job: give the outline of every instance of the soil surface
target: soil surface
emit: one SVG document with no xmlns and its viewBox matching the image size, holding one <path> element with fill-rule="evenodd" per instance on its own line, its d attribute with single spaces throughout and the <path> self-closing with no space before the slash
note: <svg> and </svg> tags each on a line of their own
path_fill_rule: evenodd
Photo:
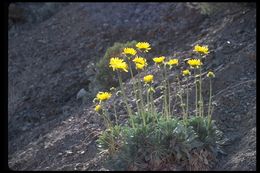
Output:
<svg viewBox="0 0 260 173">
<path fill-rule="evenodd" d="M 94 90 L 93 77 L 95 73 L 95 63 L 103 57 L 107 48 L 113 46 L 114 42 L 125 42 L 134 40 L 150 42 L 152 49 L 148 54 L 148 58 L 160 55 L 170 57 L 177 53 L 179 59 L 191 57 L 193 46 L 197 44 L 208 45 L 211 51 L 206 60 L 205 65 L 206 70 L 214 70 L 216 77 L 213 81 L 213 99 L 215 107 L 213 117 L 223 134 L 222 146 L 225 153 L 219 156 L 219 160 L 212 170 L 256 170 L 256 9 L 255 4 L 245 3 L 223 3 L 220 9 L 209 14 L 203 14 L 196 3 L 64 3 L 60 4 L 48 3 L 17 3 L 16 8 L 22 9 L 22 16 L 24 20 L 10 19 L 8 46 L 8 166 L 14 170 L 108 170 L 103 164 L 107 154 L 99 154 L 97 150 L 95 140 L 104 127 L 100 117 L 94 112 L 91 94 L 84 103 L 77 98 L 77 94 L 83 87 L 89 94 Z M 126 113 L 122 107 L 122 100 L 113 96 L 108 104 L 116 103 L 120 117 L 120 121 L 124 122 Z M 150 65 L 146 73 L 158 74 L 156 66 Z M 208 94 L 208 79 L 204 80 L 205 87 L 204 94 Z M 156 85 L 162 80 L 158 76 Z M 175 83 L 172 79 L 171 85 L 174 89 Z M 125 84 L 130 87 L 129 79 Z"/>
</svg>

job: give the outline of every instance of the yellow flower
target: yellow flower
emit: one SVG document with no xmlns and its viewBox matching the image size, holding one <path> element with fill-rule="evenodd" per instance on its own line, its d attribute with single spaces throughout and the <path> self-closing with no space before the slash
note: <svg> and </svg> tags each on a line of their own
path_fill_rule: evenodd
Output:
<svg viewBox="0 0 260 173">
<path fill-rule="evenodd" d="M 148 52 L 151 48 L 150 49 L 150 44 L 146 42 L 138 42 L 136 45 L 136 46 L 139 50 L 143 50 L 144 52 Z"/>
<path fill-rule="evenodd" d="M 101 104 L 100 106 L 99 104 L 95 106 L 94 110 L 97 112 L 101 109 Z"/>
<path fill-rule="evenodd" d="M 159 57 L 157 57 L 153 58 L 153 60 L 156 64 L 160 64 L 163 63 L 164 59 L 165 61 L 165 57 L 163 56 Z"/>
<path fill-rule="evenodd" d="M 145 66 L 145 64 L 142 64 L 136 63 L 136 69 L 142 70 Z"/>
<path fill-rule="evenodd" d="M 209 53 L 208 50 L 208 46 L 201 46 L 197 45 L 195 46 L 193 51 L 203 54 L 208 54 Z"/>
<path fill-rule="evenodd" d="M 133 60 L 134 64 L 135 62 L 136 68 L 137 69 L 142 69 L 146 67 L 148 65 L 145 58 L 141 57 L 135 57 Z"/>
<path fill-rule="evenodd" d="M 101 101 L 105 101 L 109 99 L 112 95 L 111 93 L 105 92 L 99 92 L 96 96 L 97 100 Z"/>
<path fill-rule="evenodd" d="M 136 53 L 137 53 L 135 49 L 131 48 L 124 48 L 123 53 L 126 55 L 136 55 Z"/>
<path fill-rule="evenodd" d="M 146 75 L 146 77 L 145 75 L 143 79 L 145 83 L 149 83 L 153 82 L 153 77 L 155 76 L 151 75 Z"/>
<path fill-rule="evenodd" d="M 112 58 L 110 60 L 109 67 L 112 67 L 113 71 L 118 70 L 122 70 L 126 72 L 128 72 L 128 66 L 126 62 L 124 62 L 124 60 L 117 57 Z"/>
<path fill-rule="evenodd" d="M 196 67 L 197 68 L 202 65 L 202 61 L 201 63 L 200 59 L 190 59 L 190 61 L 189 59 L 187 63 L 193 68 Z"/>
<path fill-rule="evenodd" d="M 173 59 L 169 60 L 166 64 L 170 65 L 170 66 L 174 65 L 178 65 L 179 61 L 178 63 L 178 59 Z"/>
<path fill-rule="evenodd" d="M 211 71 L 210 70 L 207 74 L 207 77 L 212 78 L 216 77 L 215 76 L 215 74 Z"/>
<path fill-rule="evenodd" d="M 146 63 L 146 59 L 142 57 L 135 57 L 133 60 L 133 62 L 137 63 L 144 64 Z"/>
<path fill-rule="evenodd" d="M 191 74 L 189 70 L 187 69 L 188 70 L 183 70 L 182 72 L 183 76 L 187 76 Z"/>
</svg>

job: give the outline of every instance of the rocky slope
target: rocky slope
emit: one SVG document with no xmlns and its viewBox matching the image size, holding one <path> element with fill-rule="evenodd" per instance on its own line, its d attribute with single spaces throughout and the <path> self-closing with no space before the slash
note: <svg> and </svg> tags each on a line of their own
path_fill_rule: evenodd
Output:
<svg viewBox="0 0 260 173">
<path fill-rule="evenodd" d="M 216 70 L 216 77 L 213 83 L 213 93 L 216 106 L 213 116 L 219 127 L 224 132 L 223 145 L 226 155 L 221 156 L 219 161 L 214 170 L 256 170 L 256 10 L 254 5 L 234 3 L 220 5 L 221 9 L 212 14 L 201 14 L 201 10 L 197 9 L 197 4 L 184 3 L 71 3 L 60 7 L 51 15 L 31 25 L 20 24 L 9 29 L 8 50 L 8 78 L 9 82 L 8 101 L 8 160 L 10 169 L 20 170 L 103 170 L 102 161 L 105 157 L 97 153 L 95 139 L 103 127 L 99 117 L 93 111 L 91 93 L 87 103 L 83 104 L 76 97 L 78 91 L 83 87 L 89 94 L 94 89 L 90 87 L 95 70 L 91 67 L 104 55 L 107 48 L 112 46 L 114 42 L 124 42 L 133 40 L 149 42 L 153 48 L 148 58 L 162 54 L 166 56 L 171 56 L 175 53 L 184 58 L 191 56 L 192 48 L 196 43 L 207 44 L 212 51 L 208 57 L 206 69 Z M 156 75 L 156 69 L 153 65 L 147 70 Z M 112 97 L 111 102 L 120 103 L 119 98 Z M 120 112 L 123 121 L 124 111 Z"/>
</svg>

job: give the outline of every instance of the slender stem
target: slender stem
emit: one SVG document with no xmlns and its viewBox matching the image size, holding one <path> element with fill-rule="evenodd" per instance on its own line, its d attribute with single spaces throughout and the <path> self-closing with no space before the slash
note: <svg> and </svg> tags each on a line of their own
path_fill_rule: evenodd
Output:
<svg viewBox="0 0 260 173">
<path fill-rule="evenodd" d="M 187 87 L 187 92 L 186 90 L 187 94 L 186 92 L 187 96 L 186 94 L 187 97 L 186 101 L 187 103 L 186 107 L 187 109 L 186 114 L 186 118 L 188 118 L 189 111 L 188 106 L 188 95 L 189 91 L 188 84 L 188 77 L 187 79 L 187 85 L 186 83 Z"/>
<path fill-rule="evenodd" d="M 138 72 L 138 87 L 140 100 L 141 108 L 144 108 L 144 104 L 142 92 L 141 79 L 139 71 Z M 141 115 L 143 119 L 143 123 L 145 127 L 146 124 L 145 119 L 145 111 L 142 109 L 140 109 Z"/>
<path fill-rule="evenodd" d="M 112 127 L 112 124 L 110 119 L 109 118 L 108 113 L 106 109 L 103 109 L 104 111 L 103 110 L 104 114 L 102 114 L 107 123 L 107 128 Z"/>
<path fill-rule="evenodd" d="M 204 116 L 204 101 L 202 96 L 202 98 L 201 101 L 202 99 L 201 104 L 201 115 Z"/>
<path fill-rule="evenodd" d="M 121 75 L 118 71 L 118 75 L 120 87 L 122 92 L 125 104 L 127 108 L 128 115 L 131 116 L 132 116 L 132 111 L 129 105 L 128 106 L 126 95 L 124 90 L 122 80 Z M 132 127 L 134 127 L 134 123 L 132 119 Z"/>
<path fill-rule="evenodd" d="M 168 108 L 169 108 L 168 112 L 171 117 L 171 109 L 170 107 L 171 103 L 170 105 L 171 101 L 170 94 L 171 89 L 168 77 L 167 79 L 168 91 Z M 166 73 L 167 75 L 167 72 Z"/>
<path fill-rule="evenodd" d="M 164 108 L 167 119 L 169 118 L 168 106 L 167 99 L 167 75 L 166 77 L 167 74 L 165 65 L 163 66 L 164 76 L 164 105 L 165 107 Z"/>
<path fill-rule="evenodd" d="M 117 112 L 116 111 L 115 102 L 113 102 L 113 106 L 115 115 L 116 125 L 118 125 Z"/>
<path fill-rule="evenodd" d="M 197 82 L 195 83 L 196 91 L 196 97 L 195 95 L 196 99 L 196 102 L 195 100 L 196 103 L 195 102 L 196 105 L 196 116 L 199 116 L 198 111 L 198 91 Z"/>
<path fill-rule="evenodd" d="M 153 94 L 152 92 L 150 96 L 151 100 L 150 98 L 151 102 L 151 110 L 153 111 L 151 111 L 153 116 L 157 122 L 158 123 L 157 115 L 154 104 Z"/>
<path fill-rule="evenodd" d="M 183 105 L 184 105 L 183 102 L 182 95 L 180 91 L 180 96 L 179 95 L 181 102 L 181 106 L 183 113 L 183 118 L 184 118 L 186 113 Z M 179 90 L 181 90 L 181 87 L 179 77 L 177 76 L 179 88 Z"/>
<path fill-rule="evenodd" d="M 209 99 L 208 112 L 208 122 L 209 126 L 211 122 L 211 115 L 210 110 L 211 112 L 211 106 L 212 92 L 212 82 L 210 77 L 210 86 L 209 95 Z"/>
<path fill-rule="evenodd" d="M 198 90 L 197 83 L 196 74 L 196 70 L 193 72 L 195 72 L 194 76 L 195 80 L 195 99 L 196 113 L 196 118 L 198 115 Z"/>
<path fill-rule="evenodd" d="M 141 107 L 143 108 L 144 107 L 144 103 L 142 91 L 141 80 L 141 75 L 139 71 L 138 72 L 138 85 L 139 89 L 138 87 L 139 93 L 139 95 L 141 103 Z"/>
<path fill-rule="evenodd" d="M 147 92 L 147 107 L 148 109 L 147 114 L 148 112 L 147 117 L 148 115 L 147 119 L 149 119 L 150 113 L 151 115 L 152 119 L 154 115 L 153 112 L 153 107 L 152 102 L 153 102 L 152 98 L 152 94 L 153 94 L 151 90 L 149 93 L 149 90 L 151 86 L 148 84 L 147 85 L 147 90 L 146 88 Z"/>
<path fill-rule="evenodd" d="M 212 115 L 214 108 L 213 104 L 211 107 L 210 116 L 212 119 Z"/>
<path fill-rule="evenodd" d="M 202 114 L 202 106 L 203 108 L 202 103 L 202 85 L 201 72 L 201 64 L 200 67 L 200 75 L 199 88 L 199 102 L 200 100 L 199 108 L 200 116 L 204 116 Z"/>
<path fill-rule="evenodd" d="M 146 102 L 147 106 L 147 112 L 150 112 L 150 105 L 149 107 L 150 104 L 149 93 L 148 89 L 149 91 L 149 86 L 147 86 L 146 91 L 146 96 L 147 104 Z"/>
<path fill-rule="evenodd" d="M 135 81 L 133 74 L 132 67 L 131 68 L 131 63 L 129 60 L 128 65 L 129 63 L 129 68 L 131 76 L 133 82 L 133 86 L 135 101 L 139 100 L 138 99 L 137 92 L 136 88 Z M 139 115 L 140 113 L 140 108 L 138 103 L 136 104 L 137 106 L 137 111 Z"/>
<path fill-rule="evenodd" d="M 168 118 L 168 108 L 166 107 L 168 107 L 167 103 L 166 90 L 165 88 L 164 95 L 164 108 L 167 120 Z"/>
</svg>

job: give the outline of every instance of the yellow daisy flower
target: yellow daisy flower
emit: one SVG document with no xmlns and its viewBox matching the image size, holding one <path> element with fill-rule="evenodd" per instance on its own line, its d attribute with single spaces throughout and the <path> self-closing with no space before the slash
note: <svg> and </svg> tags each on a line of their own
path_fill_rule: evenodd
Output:
<svg viewBox="0 0 260 173">
<path fill-rule="evenodd" d="M 153 77 L 155 76 L 151 75 L 146 75 L 146 77 L 145 75 L 143 79 L 145 83 L 149 83 L 153 82 Z"/>
<path fill-rule="evenodd" d="M 111 93 L 105 92 L 99 92 L 96 96 L 97 100 L 101 101 L 105 101 L 109 99 L 112 95 Z"/>
<path fill-rule="evenodd" d="M 99 104 L 95 106 L 94 110 L 97 112 L 100 110 L 101 110 L 101 104 L 100 106 Z"/>
<path fill-rule="evenodd" d="M 146 42 L 138 42 L 136 45 L 137 48 L 142 51 L 147 52 L 151 49 L 150 46 L 150 44 Z"/>
<path fill-rule="evenodd" d="M 173 59 L 169 60 L 166 64 L 171 65 L 169 66 L 178 65 L 179 62 L 178 59 Z"/>
<path fill-rule="evenodd" d="M 189 59 L 187 63 L 191 66 L 189 67 L 195 68 L 196 67 L 197 68 L 202 65 L 202 63 L 200 59 L 190 59 L 190 61 Z"/>
<path fill-rule="evenodd" d="M 193 51 L 203 54 L 208 54 L 209 53 L 208 48 L 208 46 L 201 46 L 197 45 L 195 46 Z"/>
<path fill-rule="evenodd" d="M 157 57 L 153 58 L 153 60 L 156 64 L 160 64 L 163 63 L 164 59 L 165 61 L 165 57 L 163 56 L 159 57 Z"/>
<path fill-rule="evenodd" d="M 136 55 L 136 53 L 137 53 L 135 49 L 131 48 L 124 48 L 123 53 L 126 55 Z"/>
<path fill-rule="evenodd" d="M 147 66 L 148 65 L 145 58 L 141 57 L 135 57 L 133 60 L 134 64 L 135 62 L 136 68 L 136 69 L 140 69 L 141 70 Z"/>
<path fill-rule="evenodd" d="M 142 57 L 135 57 L 133 60 L 133 62 L 137 63 L 144 64 L 146 63 L 146 59 Z"/>
<path fill-rule="evenodd" d="M 126 62 L 124 62 L 124 60 L 117 57 L 112 58 L 110 60 L 109 67 L 110 67 L 114 70 L 112 71 L 118 70 L 122 70 L 126 72 L 128 72 L 128 66 Z"/>
<path fill-rule="evenodd" d="M 187 76 L 191 74 L 189 70 L 187 69 L 188 70 L 183 70 L 182 72 L 183 76 Z"/>
<path fill-rule="evenodd" d="M 211 71 L 210 70 L 207 74 L 207 77 L 212 78 L 216 77 L 215 76 L 215 74 Z"/>
<path fill-rule="evenodd" d="M 142 64 L 136 63 L 136 69 L 143 70 L 141 69 L 145 68 L 145 64 Z"/>
</svg>

